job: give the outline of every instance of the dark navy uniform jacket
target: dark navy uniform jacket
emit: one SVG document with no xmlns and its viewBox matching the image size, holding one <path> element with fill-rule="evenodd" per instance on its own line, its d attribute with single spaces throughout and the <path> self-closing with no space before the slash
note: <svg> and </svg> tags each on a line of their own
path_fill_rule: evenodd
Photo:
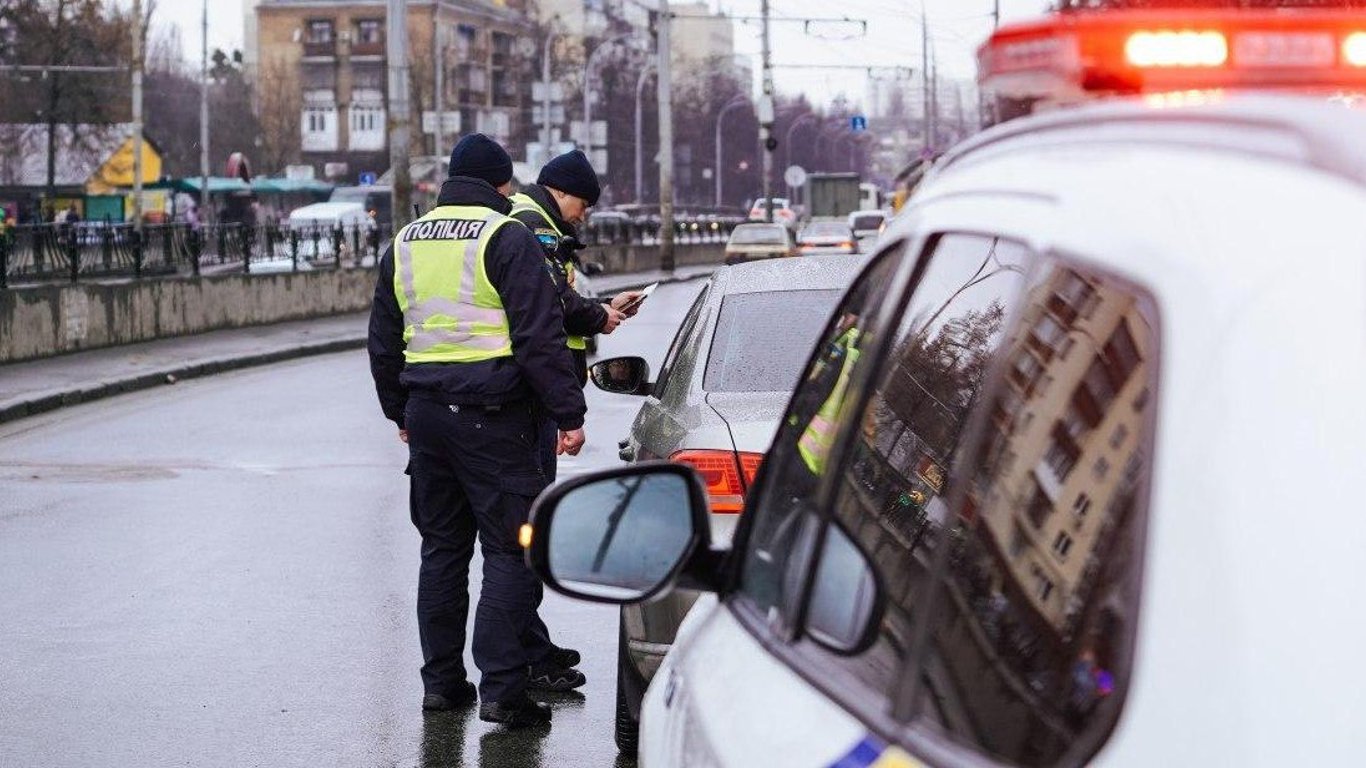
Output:
<svg viewBox="0 0 1366 768">
<path fill-rule="evenodd" d="M 559 269 L 555 271 L 556 288 L 564 310 L 566 333 L 578 336 L 588 336 L 600 332 L 607 319 L 607 312 L 601 302 L 581 296 L 569 285 L 564 271 L 566 266 L 577 262 L 577 229 L 560 218 L 558 206 L 547 189 L 539 185 L 526 185 L 521 191 L 540 205 L 553 220 L 553 225 L 534 211 L 519 212 L 514 218 L 522 222 L 536 234 L 541 234 L 541 230 L 553 235 L 555 227 L 567 236 L 559 241 L 557 249 L 546 251 L 547 257 L 556 262 Z"/>
<path fill-rule="evenodd" d="M 447 404 L 491 406 L 536 399 L 563 431 L 582 427 L 587 406 L 566 343 L 564 313 L 540 244 L 526 227 L 510 223 L 497 230 L 486 253 L 485 271 L 502 300 L 511 332 L 513 356 L 473 363 L 436 363 L 406 364 L 404 359 L 403 320 L 394 287 L 395 270 L 392 241 L 381 258 L 369 326 L 368 349 L 378 396 L 385 416 L 404 428 L 404 410 L 409 396 Z M 479 205 L 508 215 L 512 203 L 485 181 L 466 177 L 452 177 L 444 182 L 437 205 Z"/>
</svg>

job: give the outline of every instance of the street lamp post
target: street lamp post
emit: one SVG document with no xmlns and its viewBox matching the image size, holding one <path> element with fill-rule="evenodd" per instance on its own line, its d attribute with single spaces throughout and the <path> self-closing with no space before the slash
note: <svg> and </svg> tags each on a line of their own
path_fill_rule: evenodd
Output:
<svg viewBox="0 0 1366 768">
<path fill-rule="evenodd" d="M 564 35 L 559 32 L 548 31 L 543 49 L 542 66 L 542 157 L 538 158 L 542 164 L 549 161 L 552 155 L 550 147 L 551 139 L 551 67 L 550 58 L 552 46 L 555 38 Z M 552 24 L 559 19 L 557 15 L 551 19 Z"/>
<path fill-rule="evenodd" d="M 718 112 L 715 130 L 715 205 L 718 209 L 722 204 L 723 183 L 722 162 L 722 140 L 721 133 L 724 116 L 729 111 L 749 103 L 743 95 L 737 94 Z"/>
<path fill-rule="evenodd" d="M 821 118 L 817 115 L 813 113 L 808 112 L 799 116 L 789 125 L 785 134 L 784 143 L 786 147 L 786 157 L 788 166 L 793 165 L 792 157 L 793 143 L 793 137 L 797 128 L 802 125 L 810 121 L 818 123 Z M 796 195 L 794 193 L 796 188 L 789 185 L 789 190 L 788 194 L 790 200 L 795 200 Z M 805 204 L 804 199 L 801 203 Z"/>
<path fill-rule="evenodd" d="M 593 65 L 597 59 L 598 54 L 605 50 L 610 46 L 617 43 L 632 39 L 633 35 L 629 33 L 617 36 L 601 43 L 587 56 L 584 69 L 583 92 L 583 119 L 584 123 L 583 150 L 591 149 L 591 110 L 592 110 L 590 85 Z"/>
<path fill-rule="evenodd" d="M 656 67 L 655 62 L 649 62 L 641 69 L 636 86 L 635 117 L 635 190 L 637 203 L 643 202 L 643 150 L 642 109 L 643 89 L 649 75 Z"/>
</svg>

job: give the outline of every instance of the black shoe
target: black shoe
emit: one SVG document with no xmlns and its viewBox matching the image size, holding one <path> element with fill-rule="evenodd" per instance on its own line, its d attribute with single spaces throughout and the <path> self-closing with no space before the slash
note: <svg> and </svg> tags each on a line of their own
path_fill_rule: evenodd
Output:
<svg viewBox="0 0 1366 768">
<path fill-rule="evenodd" d="M 555 666 L 566 669 L 577 667 L 581 661 L 581 654 L 576 650 L 556 647 L 548 657 L 548 661 Z"/>
<path fill-rule="evenodd" d="M 551 720 L 551 710 L 549 706 L 532 700 L 523 693 L 520 697 L 506 702 L 485 702 L 480 707 L 479 716 L 482 721 L 504 724 L 512 728 L 525 727 L 548 724 Z"/>
<path fill-rule="evenodd" d="M 425 694 L 422 701 L 422 709 L 428 711 L 447 711 L 472 707 L 477 701 L 477 689 L 473 683 L 467 681 L 454 692 L 446 695 L 435 693 Z"/>
<path fill-rule="evenodd" d="M 532 669 L 529 676 L 528 690 L 559 692 L 563 692 L 578 688 L 586 684 L 586 678 L 579 670 L 550 667 L 540 669 Z"/>
</svg>

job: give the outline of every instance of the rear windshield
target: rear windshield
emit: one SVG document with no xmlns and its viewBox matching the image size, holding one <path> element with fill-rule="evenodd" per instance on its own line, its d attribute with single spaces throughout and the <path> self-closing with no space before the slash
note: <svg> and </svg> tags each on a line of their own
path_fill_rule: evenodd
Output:
<svg viewBox="0 0 1366 768">
<path fill-rule="evenodd" d="M 355 202 L 365 204 L 367 201 L 368 190 L 356 188 L 350 189 L 339 188 L 334 190 L 329 199 L 330 202 Z"/>
<path fill-rule="evenodd" d="M 781 226 L 773 227 L 739 227 L 734 230 L 731 236 L 730 242 L 737 245 L 760 244 L 782 244 L 786 242 L 785 233 Z"/>
<path fill-rule="evenodd" d="M 884 217 L 880 215 L 870 214 L 857 216 L 853 219 L 853 229 L 858 230 L 869 230 L 878 229 L 884 223 Z"/>
<path fill-rule="evenodd" d="M 812 222 L 802 232 L 802 236 L 808 237 L 849 236 L 850 230 L 848 226 L 840 222 Z"/>
<path fill-rule="evenodd" d="M 703 390 L 715 392 L 765 392 L 793 390 L 814 343 L 841 294 L 841 290 L 825 289 L 736 294 L 725 297 L 722 303 L 703 380 Z"/>
</svg>

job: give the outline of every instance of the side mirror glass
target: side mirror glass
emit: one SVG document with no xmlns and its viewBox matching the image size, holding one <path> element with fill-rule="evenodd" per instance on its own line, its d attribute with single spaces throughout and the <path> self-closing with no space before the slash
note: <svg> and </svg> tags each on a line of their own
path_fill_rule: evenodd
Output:
<svg viewBox="0 0 1366 768">
<path fill-rule="evenodd" d="M 882 603 L 874 571 L 864 554 L 840 527 L 830 522 L 827 527 L 808 605 L 806 628 L 813 639 L 838 652 L 852 654 L 866 649 L 876 637 L 876 629 L 881 619 Z"/>
<path fill-rule="evenodd" d="M 705 497 L 697 480 L 684 467 L 663 462 L 650 462 L 575 479 L 550 490 L 537 502 L 532 514 L 529 560 L 532 568 L 549 587 L 567 595 L 596 601 L 622 604 L 643 601 L 669 586 L 697 549 L 709 547 Z"/>
<path fill-rule="evenodd" d="M 649 376 L 650 372 L 648 363 L 641 357 L 618 357 L 597 362 L 589 368 L 590 378 L 596 387 L 604 391 L 617 394 L 646 394 L 650 389 Z"/>
</svg>

